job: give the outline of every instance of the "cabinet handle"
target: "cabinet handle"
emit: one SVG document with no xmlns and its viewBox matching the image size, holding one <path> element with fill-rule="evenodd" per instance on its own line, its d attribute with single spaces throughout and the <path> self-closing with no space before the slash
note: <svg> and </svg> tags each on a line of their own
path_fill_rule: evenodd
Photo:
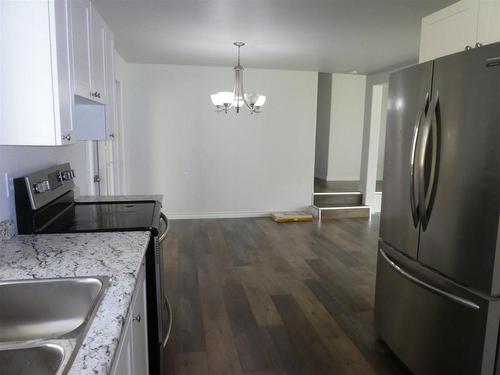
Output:
<svg viewBox="0 0 500 375">
<path fill-rule="evenodd" d="M 473 48 L 472 47 L 468 45 L 465 47 L 465 51 L 469 51 Z"/>
<path fill-rule="evenodd" d="M 67 141 L 71 141 L 71 134 L 66 134 L 68 135 L 64 135 L 63 134 L 62 139 Z"/>
<path fill-rule="evenodd" d="M 137 322 L 140 323 L 142 319 L 141 315 L 140 314 L 136 314 L 138 315 L 134 316 L 132 320 Z"/>
<path fill-rule="evenodd" d="M 475 45 L 475 48 L 478 48 L 483 46 L 483 44 L 479 42 L 478 41 Z"/>
<path fill-rule="evenodd" d="M 115 137 L 114 133 L 110 133 L 112 134 L 109 134 L 109 138 L 112 139 L 116 138 Z"/>
</svg>

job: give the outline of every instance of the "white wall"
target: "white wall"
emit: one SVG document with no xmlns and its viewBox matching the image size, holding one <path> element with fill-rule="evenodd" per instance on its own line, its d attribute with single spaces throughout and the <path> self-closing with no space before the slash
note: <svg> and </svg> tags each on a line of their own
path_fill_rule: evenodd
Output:
<svg viewBox="0 0 500 375">
<path fill-rule="evenodd" d="M 365 98 L 365 108 L 363 132 L 363 143 L 360 185 L 363 196 L 364 203 L 371 206 L 372 212 L 376 212 L 380 210 L 381 195 L 375 193 L 375 188 L 376 180 L 383 180 L 383 168 L 385 143 L 387 104 L 388 83 L 390 72 L 384 72 L 376 74 L 367 76 Z M 374 100 L 380 108 L 372 108 L 374 88 L 379 87 L 375 91 L 380 93 L 380 100 Z M 373 123 L 374 113 L 377 120 Z"/>
<path fill-rule="evenodd" d="M 54 147 L 35 147 L 13 146 L 0 146 L 0 221 L 10 219 L 15 221 L 14 197 L 12 193 L 8 198 L 7 184 L 5 181 L 5 174 L 14 177 L 21 177 L 38 170 L 56 164 L 67 162 L 69 161 L 75 170 L 77 177 L 75 181 L 80 188 L 80 194 L 88 194 L 87 183 L 84 177 L 87 173 L 86 156 L 86 144 L 82 142 L 74 145 Z"/>
<path fill-rule="evenodd" d="M 317 73 L 251 69 L 245 72 L 245 88 L 250 92 L 257 90 L 269 98 L 262 113 L 251 115 L 244 109 L 239 115 L 233 114 L 216 114 L 209 98 L 212 92 L 232 89 L 233 73 L 231 68 L 135 64 L 128 64 L 128 70 L 125 130 L 125 141 L 128 194 L 161 193 L 165 195 L 164 206 L 170 217 L 223 217 L 253 215 L 274 211 L 298 209 L 310 205 L 313 188 L 314 152 L 317 94 Z"/>
<path fill-rule="evenodd" d="M 315 177 L 326 180 L 328 176 L 328 161 L 330 132 L 331 100 L 332 79 L 332 75 L 328 73 L 318 73 L 318 89 L 317 108 L 316 129 L 315 152 Z"/>
<path fill-rule="evenodd" d="M 332 82 L 330 130 L 330 141 L 328 167 L 328 180 L 360 180 L 360 172 L 362 149 L 363 127 L 365 108 L 365 100 L 366 76 L 362 75 L 346 74 L 332 74 Z"/>
</svg>

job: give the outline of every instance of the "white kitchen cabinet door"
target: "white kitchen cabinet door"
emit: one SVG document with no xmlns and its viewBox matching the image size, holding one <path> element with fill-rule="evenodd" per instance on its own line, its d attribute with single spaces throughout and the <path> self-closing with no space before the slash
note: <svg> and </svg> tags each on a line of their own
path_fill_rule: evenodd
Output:
<svg viewBox="0 0 500 375">
<path fill-rule="evenodd" d="M 119 345 L 117 349 L 117 355 L 115 358 L 112 374 L 119 375 L 134 375 L 132 359 L 133 355 L 132 340 L 132 331 L 130 322 L 124 327 L 124 332 Z"/>
<path fill-rule="evenodd" d="M 467 46 L 474 47 L 477 40 L 478 24 L 479 4 L 479 0 L 463 0 L 428 16 L 422 19 L 422 26 L 420 46 L 420 54 L 419 61 L 423 62 L 465 50 Z"/>
<path fill-rule="evenodd" d="M 94 6 L 91 6 L 91 62 L 92 60 L 91 69 L 92 74 L 91 77 L 91 91 L 92 89 L 91 99 L 102 103 L 106 103 L 106 94 L 105 59 L 105 36 L 107 27 L 103 19 L 96 10 Z"/>
<path fill-rule="evenodd" d="M 72 121 L 71 110 L 72 88 L 70 76 L 70 53 L 68 44 L 67 2 L 63 0 L 41 1 L 0 1 L 0 96 L 1 100 L 0 123 L 0 145 L 45 145 L 50 146 L 72 143 Z"/>
<path fill-rule="evenodd" d="M 114 59 L 114 38 L 109 28 L 105 34 L 105 67 L 106 89 L 106 138 L 112 140 L 115 138 L 116 110 L 115 70 Z"/>
<path fill-rule="evenodd" d="M 90 11 L 90 0 L 70 0 L 71 29 L 72 55 L 72 65 L 74 85 L 74 93 L 85 98 L 91 98 L 92 82 L 92 75 L 91 66 L 92 62 L 91 53 L 91 34 Z"/>
<path fill-rule="evenodd" d="M 146 285 L 143 279 L 138 289 L 132 321 L 132 337 L 134 354 L 133 361 L 134 374 L 148 374 L 149 372 L 148 368 L 147 325 L 146 296 Z"/>
<path fill-rule="evenodd" d="M 145 280 L 145 268 L 144 261 L 139 272 L 134 292 L 122 335 L 115 356 L 111 371 L 111 375 L 126 375 L 131 374 L 135 375 L 148 374 L 147 329 L 146 287 Z"/>
<path fill-rule="evenodd" d="M 484 45 L 493 43 L 500 42 L 500 0 L 481 0 L 480 3 L 479 11 L 478 32 L 477 41 Z"/>
</svg>

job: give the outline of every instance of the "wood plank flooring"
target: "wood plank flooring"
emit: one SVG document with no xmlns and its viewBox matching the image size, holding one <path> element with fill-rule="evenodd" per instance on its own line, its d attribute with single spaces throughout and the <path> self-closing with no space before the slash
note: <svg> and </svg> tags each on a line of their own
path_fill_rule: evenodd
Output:
<svg viewBox="0 0 500 375">
<path fill-rule="evenodd" d="M 303 374 L 357 374 L 410 374 L 383 343 L 378 340 L 372 326 L 377 241 L 378 235 L 378 216 L 371 219 L 349 219 L 324 222 L 277 224 L 266 218 L 197 220 L 170 221 L 171 228 L 163 247 L 165 263 L 165 285 L 173 307 L 174 323 L 171 338 L 166 351 L 167 371 L 164 375 Z"/>
</svg>

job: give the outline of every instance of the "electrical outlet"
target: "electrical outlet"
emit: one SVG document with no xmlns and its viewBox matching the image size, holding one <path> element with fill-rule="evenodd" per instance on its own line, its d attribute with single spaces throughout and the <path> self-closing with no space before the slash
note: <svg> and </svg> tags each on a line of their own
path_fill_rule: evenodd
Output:
<svg viewBox="0 0 500 375">
<path fill-rule="evenodd" d="M 14 188 L 13 177 L 9 176 L 8 172 L 7 174 L 6 172 L 4 175 L 5 186 L 6 194 L 7 198 L 14 194 Z"/>
</svg>

